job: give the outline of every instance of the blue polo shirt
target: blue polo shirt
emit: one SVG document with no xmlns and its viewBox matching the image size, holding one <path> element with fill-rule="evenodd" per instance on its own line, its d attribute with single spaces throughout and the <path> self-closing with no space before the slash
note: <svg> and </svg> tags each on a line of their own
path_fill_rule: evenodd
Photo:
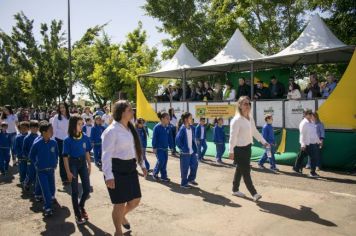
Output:
<svg viewBox="0 0 356 236">
<path fill-rule="evenodd" d="M 55 140 L 51 139 L 47 141 L 44 140 L 43 137 L 38 137 L 35 141 L 30 151 L 29 157 L 34 164 L 37 170 L 40 171 L 44 169 L 51 168 L 53 169 L 56 168 L 58 161 L 58 148 L 57 143 Z"/>
<path fill-rule="evenodd" d="M 63 156 L 66 156 L 72 158 L 78 158 L 85 157 L 87 151 L 88 153 L 92 149 L 91 145 L 90 140 L 83 132 L 80 138 L 76 138 L 72 137 L 69 136 L 64 139 L 63 146 Z"/>
</svg>

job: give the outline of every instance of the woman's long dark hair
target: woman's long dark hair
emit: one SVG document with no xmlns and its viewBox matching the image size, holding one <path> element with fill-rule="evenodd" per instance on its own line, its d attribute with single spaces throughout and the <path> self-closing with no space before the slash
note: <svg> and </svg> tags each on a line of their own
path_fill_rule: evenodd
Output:
<svg viewBox="0 0 356 236">
<path fill-rule="evenodd" d="M 8 110 L 10 115 L 14 114 L 13 113 L 12 107 L 9 105 L 5 105 L 4 108 Z M 2 120 L 7 119 L 7 116 L 3 110 L 3 112 L 1 118 Z"/>
<path fill-rule="evenodd" d="M 63 105 L 65 106 L 66 112 L 66 118 L 68 119 L 70 118 L 69 107 L 67 103 L 63 102 L 64 103 L 59 103 L 57 107 L 58 120 L 62 120 L 62 115 L 60 110 L 60 106 Z"/>
<path fill-rule="evenodd" d="M 170 120 L 172 120 L 172 118 L 176 118 L 175 114 L 174 113 L 174 108 L 169 108 L 168 113 L 169 111 Z"/>
<path fill-rule="evenodd" d="M 130 106 L 130 103 L 129 102 L 124 100 L 119 100 L 121 101 L 117 101 L 114 105 L 113 112 L 113 118 L 116 122 L 120 122 L 121 121 L 123 112 Z M 134 138 L 135 149 L 139 164 L 141 165 L 142 163 L 142 150 L 140 140 L 137 132 L 133 124 L 129 121 L 128 124 L 128 126 Z"/>
<path fill-rule="evenodd" d="M 77 115 L 74 115 L 69 118 L 68 132 L 68 136 L 73 137 L 78 137 L 77 134 L 77 124 L 79 120 L 83 120 L 81 116 Z"/>
</svg>

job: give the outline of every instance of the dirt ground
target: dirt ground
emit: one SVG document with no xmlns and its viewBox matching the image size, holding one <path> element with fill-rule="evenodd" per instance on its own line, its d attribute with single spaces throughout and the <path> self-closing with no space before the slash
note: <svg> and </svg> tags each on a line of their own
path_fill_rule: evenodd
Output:
<svg viewBox="0 0 356 236">
<path fill-rule="evenodd" d="M 253 163 L 252 177 L 256 188 L 263 197 L 259 203 L 254 203 L 250 197 L 243 199 L 231 195 L 231 186 L 234 170 L 230 160 L 226 160 L 224 165 L 217 165 L 210 159 L 199 165 L 197 181 L 200 187 L 189 190 L 184 190 L 179 187 L 180 180 L 179 159 L 171 156 L 168 165 L 168 174 L 173 182 L 167 184 L 154 182 L 151 177 L 147 180 L 140 178 L 143 197 L 140 206 L 127 217 L 131 224 L 131 230 L 124 235 L 139 235 L 200 236 L 225 235 L 229 236 L 246 235 L 356 235 L 356 176 L 320 171 L 321 179 L 313 179 L 293 174 L 290 166 L 280 166 L 280 173 L 276 174 L 256 168 L 257 164 Z M 55 209 L 55 214 L 50 218 L 44 218 L 41 211 L 42 205 L 33 201 L 28 194 L 24 194 L 18 184 L 18 175 L 16 169 L 12 169 L 13 176 L 0 177 L 0 236 L 24 235 L 113 235 L 114 229 L 111 218 L 111 212 L 112 206 L 103 179 L 103 174 L 94 167 L 91 179 L 93 190 L 86 206 L 90 220 L 85 226 L 78 227 L 75 223 L 71 205 L 70 189 L 63 189 L 59 179 L 58 169 L 56 175 L 57 189 L 56 196 L 62 207 Z M 152 166 L 155 162 L 155 157 L 151 154 L 147 155 Z M 240 191 L 248 193 L 243 183 Z"/>
</svg>

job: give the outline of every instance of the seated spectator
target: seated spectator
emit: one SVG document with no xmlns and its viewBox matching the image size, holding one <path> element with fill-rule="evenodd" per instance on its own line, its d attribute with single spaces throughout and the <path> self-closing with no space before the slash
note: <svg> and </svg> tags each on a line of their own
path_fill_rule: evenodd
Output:
<svg viewBox="0 0 356 236">
<path fill-rule="evenodd" d="M 223 100 L 229 101 L 233 101 L 235 100 L 236 92 L 234 88 L 233 90 L 232 83 L 229 81 L 228 80 L 225 86 L 225 88 L 223 92 Z"/>
<path fill-rule="evenodd" d="M 208 88 L 207 91 L 207 92 L 203 100 L 206 101 L 212 101 L 214 97 L 214 92 L 212 88 Z"/>
<path fill-rule="evenodd" d="M 327 98 L 332 93 L 335 88 L 337 84 L 335 79 L 333 75 L 327 75 L 327 83 L 322 86 L 321 89 L 321 93 L 323 98 Z"/>
<path fill-rule="evenodd" d="M 194 84 L 193 83 L 189 85 L 189 87 L 191 91 L 191 93 L 189 99 L 191 101 L 195 101 L 196 97 L 196 89 Z"/>
<path fill-rule="evenodd" d="M 200 89 L 198 88 L 200 87 L 196 87 L 195 91 L 196 91 L 195 101 L 199 101 L 203 100 L 203 96 Z"/>
<path fill-rule="evenodd" d="M 271 81 L 269 85 L 270 97 L 270 98 L 275 99 L 281 99 L 283 98 L 285 93 L 285 89 L 284 85 L 280 82 L 279 82 L 275 76 L 272 76 L 271 79 Z"/>
<path fill-rule="evenodd" d="M 216 101 L 222 101 L 223 99 L 223 91 L 222 91 L 220 83 L 215 83 L 214 88 L 214 96 L 213 100 Z"/>
<path fill-rule="evenodd" d="M 246 83 L 246 79 L 244 77 L 240 77 L 242 78 L 239 78 L 239 86 L 237 92 L 236 99 L 239 99 L 239 97 L 244 96 L 249 96 L 247 97 L 251 98 L 251 87 Z"/>
<path fill-rule="evenodd" d="M 287 99 L 293 100 L 298 99 L 302 98 L 301 97 L 300 89 L 298 87 L 300 86 L 294 82 L 289 82 L 289 91 L 287 95 Z"/>
<path fill-rule="evenodd" d="M 307 96 L 308 99 L 316 98 L 321 97 L 320 88 L 318 82 L 317 75 L 314 73 L 313 72 L 310 76 L 310 82 L 307 87 L 304 91 L 304 92 Z"/>
<path fill-rule="evenodd" d="M 263 86 L 263 81 L 257 81 L 255 92 L 254 99 L 267 99 L 269 98 L 268 89 Z"/>
</svg>

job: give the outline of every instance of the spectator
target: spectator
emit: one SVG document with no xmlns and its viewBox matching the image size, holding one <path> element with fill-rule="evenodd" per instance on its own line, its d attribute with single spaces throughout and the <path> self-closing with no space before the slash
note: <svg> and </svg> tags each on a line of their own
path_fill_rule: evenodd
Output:
<svg viewBox="0 0 356 236">
<path fill-rule="evenodd" d="M 191 93 L 189 99 L 191 101 L 195 101 L 196 99 L 197 94 L 196 92 L 196 88 L 194 84 L 192 84 L 194 83 L 190 84 L 189 89 L 190 87 Z"/>
<path fill-rule="evenodd" d="M 239 78 L 239 85 L 237 93 L 236 99 L 238 99 L 242 96 L 249 96 L 247 97 L 251 98 L 251 87 L 246 83 L 246 79 L 244 77 L 240 77 L 242 78 Z"/>
<path fill-rule="evenodd" d="M 310 76 L 310 82 L 307 87 L 304 91 L 305 94 L 307 94 L 307 98 L 310 99 L 314 98 L 321 97 L 320 90 L 320 86 L 319 88 L 317 76 L 315 73 L 312 73 Z"/>
<path fill-rule="evenodd" d="M 213 100 L 216 101 L 222 101 L 223 99 L 223 91 L 222 91 L 220 83 L 215 83 L 214 90 L 214 96 Z"/>
<path fill-rule="evenodd" d="M 233 90 L 232 83 L 229 81 L 228 80 L 225 86 L 225 88 L 223 92 L 223 100 L 232 101 L 236 100 L 235 99 L 236 92 L 234 88 Z"/>
<path fill-rule="evenodd" d="M 199 87 L 196 87 L 195 91 L 196 91 L 195 101 L 199 101 L 203 100 L 203 96 L 201 92 L 200 93 L 201 89 L 200 91 Z"/>
<path fill-rule="evenodd" d="M 335 88 L 337 84 L 333 75 L 327 75 L 327 83 L 323 86 L 322 86 L 321 90 L 322 96 L 323 98 L 327 98 L 332 93 Z"/>
<path fill-rule="evenodd" d="M 257 81 L 257 83 L 255 91 L 254 98 L 258 100 L 259 99 L 268 99 L 269 97 L 268 91 L 263 85 L 263 81 Z"/>
<path fill-rule="evenodd" d="M 285 89 L 284 85 L 280 82 L 279 82 L 275 76 L 272 76 L 271 78 L 271 82 L 269 86 L 270 93 L 270 97 L 273 99 L 282 99 L 284 97 Z"/>
<path fill-rule="evenodd" d="M 287 99 L 292 100 L 300 99 L 301 98 L 301 94 L 299 88 L 298 90 L 298 85 L 294 82 L 289 82 L 289 91 L 287 95 Z"/>
<path fill-rule="evenodd" d="M 301 89 L 299 85 L 299 84 L 296 83 L 294 77 L 290 76 L 292 77 L 289 77 L 289 85 L 291 83 L 295 83 L 295 85 L 296 85 L 298 90 L 301 91 Z"/>
<path fill-rule="evenodd" d="M 208 100 L 206 101 L 212 101 L 214 97 L 214 92 L 212 88 L 208 88 L 207 91 L 206 96 L 205 94 L 204 101 Z"/>
</svg>

